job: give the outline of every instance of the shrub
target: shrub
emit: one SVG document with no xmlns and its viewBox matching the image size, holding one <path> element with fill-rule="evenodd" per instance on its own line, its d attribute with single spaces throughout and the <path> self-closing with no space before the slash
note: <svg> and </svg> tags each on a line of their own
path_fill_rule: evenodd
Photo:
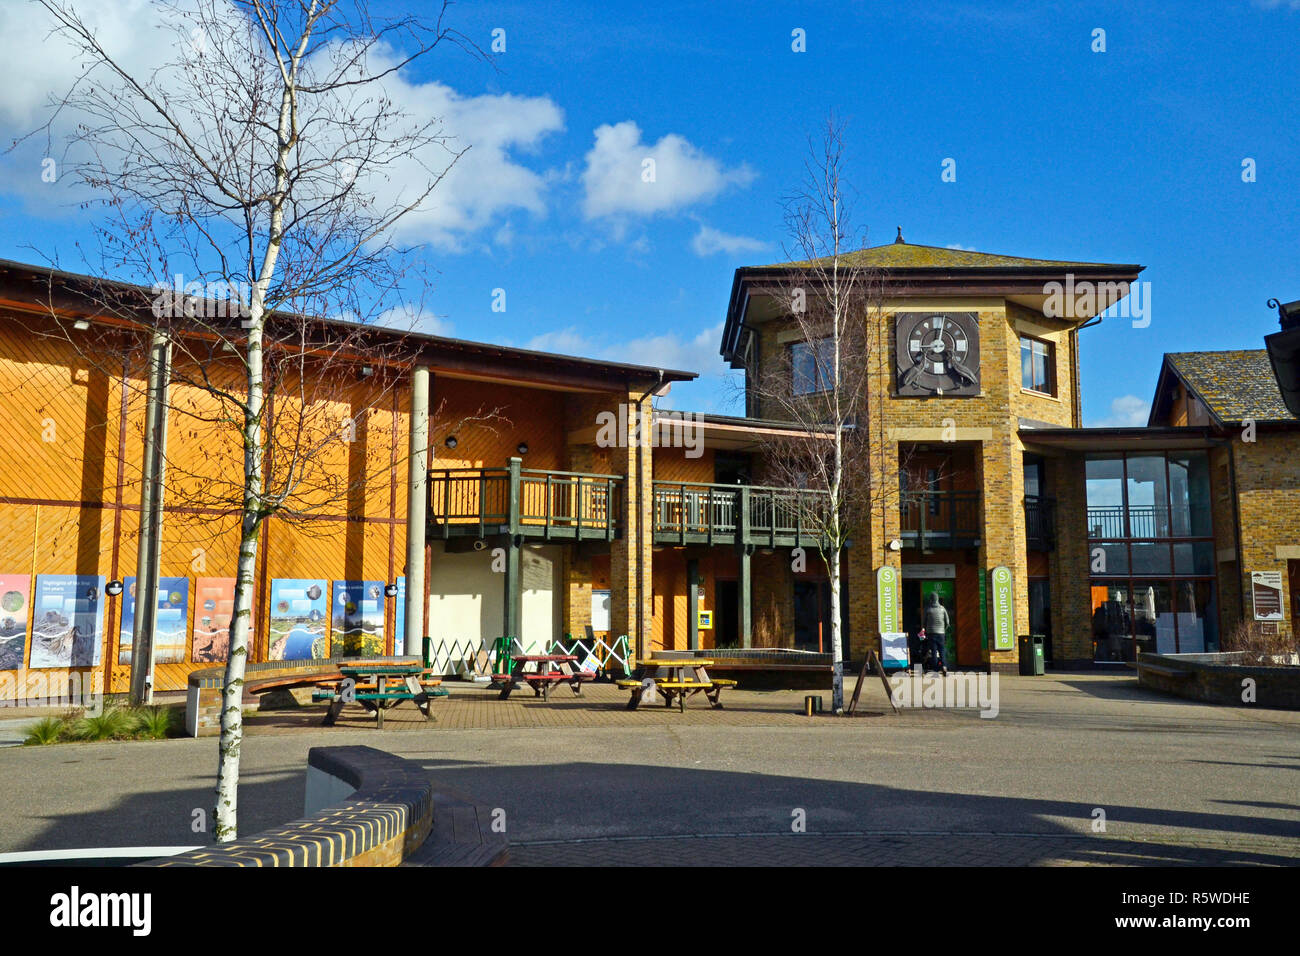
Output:
<svg viewBox="0 0 1300 956">
<path fill-rule="evenodd" d="M 138 708 L 134 713 L 136 737 L 147 739 L 164 739 L 172 735 L 179 725 L 178 712 L 175 708 L 168 706 L 155 705 Z"/>
<path fill-rule="evenodd" d="M 44 717 L 26 729 L 26 737 L 23 741 L 24 745 L 45 745 L 59 742 L 67 729 L 67 725 L 63 719 L 58 717 Z"/>
<path fill-rule="evenodd" d="M 77 721 L 73 729 L 73 738 L 82 741 L 101 741 L 131 736 L 137 723 L 128 711 L 115 706 L 106 707 L 99 716 L 86 716 Z"/>
<path fill-rule="evenodd" d="M 1241 620 L 1225 637 L 1221 646 L 1224 651 L 1244 652 L 1252 664 L 1269 666 L 1282 664 L 1298 652 L 1296 637 L 1281 632 L 1281 628 L 1275 624 L 1267 629 L 1261 621 Z"/>
</svg>

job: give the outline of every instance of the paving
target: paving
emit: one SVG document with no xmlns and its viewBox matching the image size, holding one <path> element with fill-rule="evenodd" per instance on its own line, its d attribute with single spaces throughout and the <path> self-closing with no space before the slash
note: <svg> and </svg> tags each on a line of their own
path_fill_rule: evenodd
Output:
<svg viewBox="0 0 1300 956">
<path fill-rule="evenodd" d="M 1001 677 L 997 717 L 984 720 L 977 710 L 910 709 L 893 716 L 878 685 L 863 690 L 862 719 L 802 716 L 803 691 L 734 692 L 720 711 L 693 700 L 684 713 L 658 706 L 626 711 L 626 695 L 609 686 L 589 685 L 577 700 L 563 687 L 547 702 L 522 692 L 503 702 L 485 688 L 448 682 L 453 697 L 435 703 L 436 722 L 426 724 L 409 705 L 394 710 L 380 733 L 359 709 L 331 729 L 319 726 L 320 707 L 250 716 L 240 795 L 240 831 L 246 834 L 296 817 L 303 807 L 305 754 L 311 746 L 334 743 L 378 746 L 418 762 L 440 781 L 504 811 L 514 865 L 1152 865 L 1296 865 L 1300 860 L 1300 712 L 1210 706 L 1143 691 L 1131 675 L 1057 674 L 1039 678 Z M 129 845 L 186 846 L 201 843 L 217 758 L 216 740 L 182 740 L 0 748 L 0 851 Z"/>
</svg>

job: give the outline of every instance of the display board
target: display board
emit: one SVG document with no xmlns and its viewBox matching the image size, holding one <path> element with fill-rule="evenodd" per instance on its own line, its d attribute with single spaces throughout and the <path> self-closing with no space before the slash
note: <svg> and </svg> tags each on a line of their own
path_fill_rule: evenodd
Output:
<svg viewBox="0 0 1300 956">
<path fill-rule="evenodd" d="M 155 664 L 178 663 L 185 661 L 187 639 L 189 583 L 188 578 L 160 577 L 159 582 L 153 640 Z M 129 576 L 123 579 L 122 609 L 119 630 L 118 665 L 130 665 L 132 659 L 136 604 L 137 577 Z"/>
<path fill-rule="evenodd" d="M 54 668 L 98 666 L 101 662 L 104 633 L 104 575 L 38 575 L 36 581 L 30 668 Z"/>
<path fill-rule="evenodd" d="M 196 662 L 223 662 L 228 658 L 231 624 L 233 619 L 235 578 L 201 577 L 195 580 L 195 615 L 193 629 L 192 660 Z"/>
<path fill-rule="evenodd" d="M 2 574 L 0 578 L 0 670 L 15 670 L 23 667 L 27 640 L 29 632 L 28 626 L 30 611 L 30 576 L 21 574 Z"/>
<path fill-rule="evenodd" d="M 384 581 L 344 580 L 333 582 L 333 603 L 330 652 L 332 656 L 382 656 L 385 648 Z"/>
<path fill-rule="evenodd" d="M 325 580 L 303 579 L 272 579 L 268 629 L 269 633 L 268 660 L 322 659 L 327 656 L 328 590 L 329 582 Z"/>
</svg>

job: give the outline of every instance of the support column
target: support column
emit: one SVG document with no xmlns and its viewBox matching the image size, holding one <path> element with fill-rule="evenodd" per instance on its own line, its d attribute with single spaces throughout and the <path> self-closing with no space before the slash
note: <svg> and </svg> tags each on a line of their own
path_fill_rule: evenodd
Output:
<svg viewBox="0 0 1300 956">
<path fill-rule="evenodd" d="M 426 627 L 425 609 L 428 598 L 426 586 L 426 563 L 428 451 L 430 372 L 427 366 L 417 366 L 412 373 L 409 428 L 408 482 L 406 536 L 406 566 L 405 647 L 401 650 L 407 654 L 422 654 Z"/>
<path fill-rule="evenodd" d="M 988 622 L 989 645 L 985 650 L 985 659 L 993 670 L 1012 671 L 1018 661 L 1018 637 L 1028 633 L 1028 565 L 1025 547 L 1025 528 L 1023 462 L 1023 448 L 1016 434 L 1009 429 L 982 443 L 979 487 L 983 488 L 983 523 L 981 536 L 979 568 L 991 598 L 992 591 L 988 577 L 993 568 L 1004 565 L 1012 571 L 1014 586 L 1014 635 L 1011 649 L 998 651 L 994 648 L 992 622 Z"/>
<path fill-rule="evenodd" d="M 123 601 L 135 601 L 131 670 L 130 697 L 133 704 L 152 704 L 155 656 L 154 631 L 156 620 L 164 495 L 165 457 L 171 348 L 165 332 L 154 332 L 150 348 L 141 491 L 141 511 L 137 559 L 136 596 L 124 595 Z"/>
<path fill-rule="evenodd" d="M 619 429 L 624 445 L 610 450 L 613 473 L 626 476 L 622 489 L 621 534 L 611 542 L 611 565 L 610 569 L 612 638 L 627 635 L 633 653 L 638 659 L 647 656 L 650 644 L 652 617 L 650 598 L 652 591 L 652 533 L 651 529 L 652 475 L 651 448 L 642 446 L 643 441 L 648 443 L 650 408 L 649 398 L 633 392 L 617 396 Z"/>
<path fill-rule="evenodd" d="M 752 621 L 752 581 L 751 558 L 753 545 L 743 544 L 738 549 L 737 626 L 742 648 L 748 649 L 752 647 L 753 630 Z"/>
<path fill-rule="evenodd" d="M 688 648 L 693 651 L 699 649 L 699 616 L 699 560 L 691 557 L 687 562 L 688 612 L 688 633 L 689 637 Z"/>
<path fill-rule="evenodd" d="M 509 540 L 507 544 L 504 589 L 504 636 L 518 640 L 522 649 L 522 583 L 521 576 L 522 536 L 520 532 L 521 476 L 522 459 L 518 457 L 511 457 L 508 462 L 509 480 Z"/>
</svg>

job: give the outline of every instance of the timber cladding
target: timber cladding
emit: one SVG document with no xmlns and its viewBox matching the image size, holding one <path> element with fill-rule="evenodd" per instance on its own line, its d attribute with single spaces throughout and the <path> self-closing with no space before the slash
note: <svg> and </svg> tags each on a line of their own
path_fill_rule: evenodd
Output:
<svg viewBox="0 0 1300 956">
<path fill-rule="evenodd" d="M 30 575 L 33 596 L 37 575 L 102 575 L 109 581 L 135 575 L 138 541 L 145 380 L 142 351 L 123 333 L 113 330 L 81 344 L 40 317 L 0 312 L 0 420 L 10 453 L 0 462 L 0 573 Z M 310 383 L 286 377 L 274 399 L 276 430 L 267 446 L 273 453 L 301 439 L 316 445 L 317 460 L 280 485 L 289 509 L 265 522 L 255 578 L 253 661 L 266 658 L 267 595 L 272 578 L 364 579 L 390 581 L 400 574 L 405 545 L 405 479 L 408 385 L 389 374 L 366 379 L 337 372 Z M 197 356 L 178 349 L 170 400 L 160 576 L 190 578 L 189 608 L 195 611 L 194 577 L 233 577 L 238 546 L 237 506 L 242 485 L 238 419 L 206 390 L 189 384 L 203 375 L 223 375 L 219 361 L 202 364 Z M 118 694 L 129 687 L 129 666 L 117 664 L 123 597 L 105 596 L 101 653 L 97 667 L 29 669 L 32 617 L 27 617 L 23 667 L 0 681 L 0 700 L 46 695 L 40 689 L 64 687 L 75 673 L 84 686 Z M 182 690 L 191 671 L 211 664 L 193 662 L 192 621 L 187 621 L 184 661 L 156 665 L 155 690 Z M 328 443 L 324 437 L 346 426 L 349 441 Z M 394 602 L 388 601 L 385 634 L 393 635 Z"/>
</svg>

